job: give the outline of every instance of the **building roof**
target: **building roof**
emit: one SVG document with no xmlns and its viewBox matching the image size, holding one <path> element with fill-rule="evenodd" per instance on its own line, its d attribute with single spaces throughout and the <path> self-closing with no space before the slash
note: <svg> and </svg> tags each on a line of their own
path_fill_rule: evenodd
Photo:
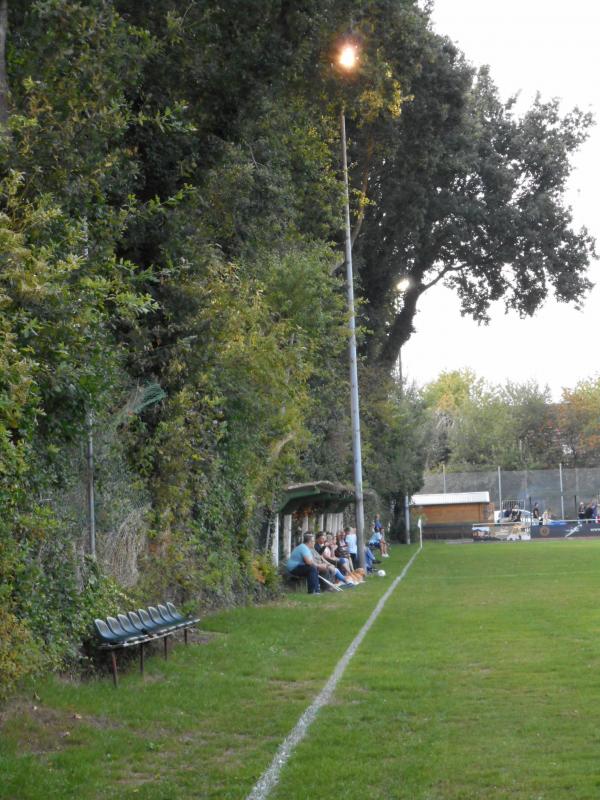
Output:
<svg viewBox="0 0 600 800">
<path fill-rule="evenodd" d="M 431 494 L 418 494 L 413 496 L 411 505 L 418 506 L 435 506 L 444 505 L 490 503 L 490 495 L 488 491 L 481 491 L 479 492 L 451 493 Z"/>
</svg>

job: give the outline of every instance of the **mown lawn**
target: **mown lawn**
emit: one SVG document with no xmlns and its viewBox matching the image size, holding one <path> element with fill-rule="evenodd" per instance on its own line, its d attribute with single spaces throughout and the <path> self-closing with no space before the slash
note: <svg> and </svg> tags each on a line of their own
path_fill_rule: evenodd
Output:
<svg viewBox="0 0 600 800">
<path fill-rule="evenodd" d="M 427 545 L 393 596 L 346 672 L 336 703 L 322 714 L 308 742 L 303 743 L 285 772 L 275 798 L 328 797 L 343 791 L 347 798 L 447 800 L 474 798 L 522 800 L 600 798 L 600 542 L 558 542 L 461 545 Z"/>
<path fill-rule="evenodd" d="M 600 798 L 600 542 L 557 542 L 463 545 L 427 544 L 390 600 L 349 666 L 332 704 L 322 712 L 285 770 L 272 797 L 281 800 L 331 797 L 422 800 Z M 293 595 L 275 606 L 231 611 L 207 619 L 201 628 L 210 634 L 209 642 L 176 647 L 169 661 L 149 658 L 145 679 L 131 666 L 116 692 L 108 677 L 79 685 L 57 680 L 44 682 L 3 713 L 0 734 L 0 797 L 15 800 L 87 798 L 244 798 L 315 693 L 320 688 L 390 582 L 390 576 L 343 594 L 317 596 Z M 385 565 L 389 576 L 397 574 L 415 550 L 397 547 Z"/>
<path fill-rule="evenodd" d="M 277 748 L 326 679 L 391 581 L 376 578 L 351 591 L 317 596 L 293 593 L 275 605 L 238 609 L 206 618 L 200 629 L 208 634 L 208 641 L 188 646 L 177 644 L 167 662 L 158 654 L 147 660 L 145 677 L 140 677 L 135 660 L 121 677 L 118 690 L 113 688 L 110 676 L 80 684 L 57 680 L 44 681 L 0 714 L 0 798 L 15 800 L 58 800 L 98 798 L 134 798 L 148 800 L 177 800 L 181 798 L 244 798 L 269 762 Z M 409 550 L 397 548 L 392 572 L 409 558 Z"/>
</svg>

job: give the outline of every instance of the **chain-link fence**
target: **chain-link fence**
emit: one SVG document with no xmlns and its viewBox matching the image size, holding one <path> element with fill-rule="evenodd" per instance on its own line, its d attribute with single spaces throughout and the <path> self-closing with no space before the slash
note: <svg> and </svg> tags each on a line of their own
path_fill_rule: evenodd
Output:
<svg viewBox="0 0 600 800">
<path fill-rule="evenodd" d="M 147 545 L 148 518 L 150 510 L 150 499 L 142 481 L 129 464 L 126 451 L 126 425 L 138 410 L 148 404 L 147 395 L 151 395 L 154 385 L 146 387 L 134 387 L 122 405 L 114 412 L 95 419 L 89 431 L 81 431 L 80 442 L 69 447 L 61 483 L 53 489 L 46 491 L 41 503 L 50 507 L 64 538 L 70 542 L 79 580 L 84 557 L 95 553 L 103 572 L 113 578 L 122 586 L 129 587 L 135 585 L 139 577 L 138 560 Z M 89 433 L 93 444 L 92 473 L 87 446 Z M 91 533 L 91 508 L 93 507 L 94 537 Z M 90 489 L 93 485 L 93 500 L 90 504 Z"/>
<path fill-rule="evenodd" d="M 578 468 L 562 468 L 541 470 L 506 471 L 498 469 L 479 472 L 458 472 L 430 473 L 425 475 L 423 493 L 439 493 L 489 491 L 491 501 L 497 509 L 511 502 L 518 502 L 520 506 L 530 510 L 536 501 L 541 511 L 548 509 L 554 516 L 572 519 L 577 517 L 577 512 L 580 501 L 587 505 L 592 499 L 600 500 L 600 467 Z"/>
</svg>

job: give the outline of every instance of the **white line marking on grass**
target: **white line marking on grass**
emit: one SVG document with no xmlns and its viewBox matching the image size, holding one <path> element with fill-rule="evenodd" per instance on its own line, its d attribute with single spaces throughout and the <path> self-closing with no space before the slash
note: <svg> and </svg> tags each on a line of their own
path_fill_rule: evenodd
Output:
<svg viewBox="0 0 600 800">
<path fill-rule="evenodd" d="M 584 576 L 599 576 L 598 570 L 579 571 L 534 572 L 502 573 L 485 573 L 454 575 L 422 576 L 416 579 L 423 582 L 454 581 L 484 582 L 493 579 L 499 579 L 512 578 L 516 579 L 525 578 L 556 578 L 569 577 L 578 578 Z"/>
<path fill-rule="evenodd" d="M 415 559 L 422 549 L 422 544 L 379 601 L 371 614 L 336 666 L 331 676 L 321 691 L 302 715 L 294 728 L 280 746 L 269 768 L 265 771 L 248 796 L 246 800 L 265 800 L 278 781 L 282 770 L 296 747 L 305 737 L 319 710 L 328 703 L 349 662 L 386 603 L 389 597 L 396 587 L 405 577 Z"/>
</svg>

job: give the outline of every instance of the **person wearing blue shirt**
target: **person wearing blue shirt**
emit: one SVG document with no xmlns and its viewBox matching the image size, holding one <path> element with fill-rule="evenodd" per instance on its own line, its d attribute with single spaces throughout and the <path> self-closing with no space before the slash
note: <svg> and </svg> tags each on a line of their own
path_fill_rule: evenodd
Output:
<svg viewBox="0 0 600 800">
<path fill-rule="evenodd" d="M 379 549 L 381 540 L 382 539 L 382 535 L 380 531 L 374 530 L 369 541 L 369 545 L 370 545 Z"/>
<path fill-rule="evenodd" d="M 372 535 L 369 541 L 370 546 L 380 550 L 382 557 L 388 557 L 388 550 L 386 541 L 385 541 L 383 525 L 379 514 L 377 514 L 372 528 Z"/>
<path fill-rule="evenodd" d="M 312 557 L 311 549 L 314 547 L 314 535 L 311 533 L 305 533 L 303 537 L 303 542 L 293 549 L 286 564 L 286 567 L 289 573 L 297 577 L 306 577 L 308 590 L 308 594 L 316 594 L 320 593 L 318 573 L 317 568 Z"/>
</svg>

